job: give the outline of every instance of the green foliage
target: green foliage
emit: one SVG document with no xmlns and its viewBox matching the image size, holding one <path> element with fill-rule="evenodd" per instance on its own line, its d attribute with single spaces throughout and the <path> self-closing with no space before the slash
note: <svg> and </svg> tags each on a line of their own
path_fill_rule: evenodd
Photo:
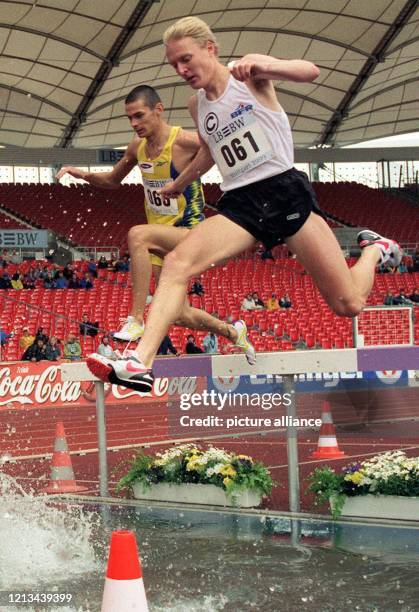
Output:
<svg viewBox="0 0 419 612">
<path fill-rule="evenodd" d="M 315 505 L 321 505 L 330 502 L 333 518 L 338 517 L 341 513 L 347 497 L 366 495 L 380 495 L 414 497 L 419 497 L 419 457 L 407 457 L 403 451 L 389 451 L 373 457 L 360 463 L 356 463 L 346 466 L 338 474 L 331 467 L 316 468 L 308 478 L 309 484 L 308 491 L 316 496 Z"/>
<path fill-rule="evenodd" d="M 261 495 L 269 495 L 273 489 L 274 483 L 267 468 L 260 462 L 254 462 L 251 458 L 244 455 L 237 455 L 212 447 L 206 450 L 202 450 L 197 446 L 189 444 L 172 448 L 162 454 L 157 453 L 155 457 L 140 451 L 128 465 L 128 472 L 119 482 L 116 488 L 117 493 L 124 490 L 130 491 L 135 483 L 140 483 L 145 490 L 153 484 L 161 482 L 177 484 L 185 483 L 210 484 L 223 488 L 233 498 L 244 489 L 250 489 Z"/>
</svg>

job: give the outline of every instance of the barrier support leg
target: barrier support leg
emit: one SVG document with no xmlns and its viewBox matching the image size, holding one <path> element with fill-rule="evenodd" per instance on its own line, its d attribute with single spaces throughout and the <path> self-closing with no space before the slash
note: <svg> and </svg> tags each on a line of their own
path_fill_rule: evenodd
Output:
<svg viewBox="0 0 419 612">
<path fill-rule="evenodd" d="M 106 429 L 105 416 L 105 408 L 104 383 L 100 381 L 101 382 L 95 382 L 96 398 L 96 414 L 98 438 L 99 468 L 99 492 L 102 497 L 109 497 L 108 487 L 107 449 Z"/>
<path fill-rule="evenodd" d="M 287 431 L 287 447 L 288 469 L 289 493 L 289 508 L 291 512 L 300 512 L 300 490 L 299 477 L 298 454 L 298 434 L 297 427 L 288 424 Z M 297 415 L 294 375 L 283 375 L 283 387 L 284 393 L 289 394 L 291 399 L 286 411 L 289 418 L 288 421 L 292 421 Z"/>
</svg>

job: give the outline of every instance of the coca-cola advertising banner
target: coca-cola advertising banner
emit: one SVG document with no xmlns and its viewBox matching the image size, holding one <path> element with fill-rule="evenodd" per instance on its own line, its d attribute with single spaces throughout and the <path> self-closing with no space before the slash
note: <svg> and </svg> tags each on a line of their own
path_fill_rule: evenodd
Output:
<svg viewBox="0 0 419 612">
<path fill-rule="evenodd" d="M 61 381 L 60 364 L 48 362 L 32 363 L 26 362 L 18 363 L 0 363 L 0 410 L 11 409 L 71 406 L 79 405 L 83 406 L 88 405 L 95 401 L 95 384 L 90 382 Z M 176 382 L 167 378 L 160 378 L 155 380 L 152 393 L 141 393 L 114 385 L 105 385 L 105 392 L 106 402 L 111 404 L 167 401 L 169 392 L 177 392 L 174 388 L 180 384 L 180 380 Z"/>
</svg>

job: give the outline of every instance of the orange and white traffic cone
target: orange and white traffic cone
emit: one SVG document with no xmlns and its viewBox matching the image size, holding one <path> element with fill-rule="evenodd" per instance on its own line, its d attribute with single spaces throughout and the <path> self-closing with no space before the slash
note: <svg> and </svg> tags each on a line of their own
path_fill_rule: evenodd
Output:
<svg viewBox="0 0 419 612">
<path fill-rule="evenodd" d="M 119 612 L 126 610 L 132 612 L 148 612 L 148 606 L 142 576 L 141 566 L 138 554 L 135 534 L 131 531 L 113 531 L 111 538 L 110 547 L 101 612 Z"/>
<path fill-rule="evenodd" d="M 327 459 L 340 458 L 345 456 L 344 452 L 339 449 L 338 445 L 329 402 L 324 401 L 322 407 L 322 412 L 321 416 L 322 420 L 322 424 L 320 430 L 317 450 L 313 452 L 310 456 L 317 459 Z"/>
<path fill-rule="evenodd" d="M 87 491 L 87 487 L 76 484 L 75 477 L 65 435 L 64 426 L 62 422 L 57 422 L 56 427 L 54 449 L 51 466 L 51 481 L 43 491 L 47 493 L 67 493 Z"/>
</svg>

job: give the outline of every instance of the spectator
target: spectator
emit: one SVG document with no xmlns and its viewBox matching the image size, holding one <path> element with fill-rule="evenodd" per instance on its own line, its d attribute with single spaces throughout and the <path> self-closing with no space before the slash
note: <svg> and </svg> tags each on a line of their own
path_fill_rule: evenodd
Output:
<svg viewBox="0 0 419 612">
<path fill-rule="evenodd" d="M 51 275 L 49 275 L 45 277 L 43 283 L 45 289 L 52 289 L 56 288 L 55 280 L 53 279 Z"/>
<path fill-rule="evenodd" d="M 48 343 L 49 339 L 48 335 L 44 332 L 44 328 L 43 327 L 39 327 L 36 333 L 35 337 L 35 341 L 38 341 L 36 340 L 41 339 L 44 343 L 46 345 Z"/>
<path fill-rule="evenodd" d="M 195 339 L 193 335 L 191 334 L 187 336 L 187 342 L 185 346 L 185 352 L 188 354 L 196 354 L 201 353 L 201 355 L 204 351 L 195 343 Z"/>
<path fill-rule="evenodd" d="M 114 265 L 115 272 L 125 272 L 129 271 L 129 257 L 124 256 L 120 256 L 116 261 Z"/>
<path fill-rule="evenodd" d="M 267 301 L 267 306 L 266 304 L 267 310 L 273 311 L 279 309 L 279 302 L 277 298 L 275 293 L 272 293 L 270 298 Z"/>
<path fill-rule="evenodd" d="M 394 298 L 392 293 L 390 292 L 388 292 L 384 298 L 383 304 L 387 306 L 392 306 Z"/>
<path fill-rule="evenodd" d="M 84 336 L 88 336 L 95 337 L 98 333 L 99 322 L 89 322 L 87 313 L 82 314 L 82 321 L 79 326 L 80 335 Z"/>
<path fill-rule="evenodd" d="M 42 360 L 46 360 L 47 358 L 46 353 L 46 349 L 45 344 L 41 338 L 37 338 L 34 343 L 27 348 L 22 357 L 22 360 L 34 362 L 38 362 Z"/>
<path fill-rule="evenodd" d="M 64 267 L 62 271 L 64 277 L 68 282 L 73 277 L 74 271 L 73 266 L 69 263 L 67 263 Z"/>
<path fill-rule="evenodd" d="M 24 289 L 34 289 L 35 287 L 35 279 L 32 272 L 32 274 L 28 273 L 30 274 L 26 274 L 23 278 L 23 285 Z"/>
<path fill-rule="evenodd" d="M 107 269 L 108 267 L 108 263 L 104 255 L 102 255 L 99 260 L 97 265 L 98 269 Z"/>
<path fill-rule="evenodd" d="M 401 305 L 412 306 L 413 304 L 406 295 L 404 291 L 401 291 L 399 295 L 394 297 L 393 300 L 393 305 Z"/>
<path fill-rule="evenodd" d="M 192 286 L 190 292 L 189 290 L 189 295 L 193 295 L 193 294 L 197 295 L 201 297 L 204 295 L 204 290 L 199 278 L 195 278 L 195 279 Z"/>
<path fill-rule="evenodd" d="M 263 301 L 259 297 L 257 292 L 253 292 L 252 296 L 253 300 L 255 303 L 255 308 L 258 309 L 264 309 L 265 307 L 265 305 Z"/>
<path fill-rule="evenodd" d="M 167 355 L 170 353 L 169 352 L 176 356 L 179 356 L 179 353 L 172 343 L 170 338 L 167 334 L 163 339 L 161 343 L 157 352 L 158 355 Z"/>
<path fill-rule="evenodd" d="M 52 336 L 46 346 L 46 356 L 47 360 L 52 361 L 57 361 L 61 358 L 62 354 L 60 343 L 56 336 Z"/>
<path fill-rule="evenodd" d="M 31 335 L 29 332 L 29 328 L 27 327 L 23 327 L 22 331 L 22 335 L 19 340 L 19 346 L 22 351 L 23 354 L 29 346 L 33 344 L 35 340 L 35 336 Z"/>
<path fill-rule="evenodd" d="M 241 309 L 244 310 L 253 310 L 257 307 L 252 296 L 249 292 L 243 300 L 241 304 Z"/>
<path fill-rule="evenodd" d="M 97 273 L 97 263 L 95 262 L 93 257 L 92 256 L 89 260 L 87 268 L 88 271 L 93 278 L 97 278 L 98 274 Z"/>
<path fill-rule="evenodd" d="M 7 343 L 10 338 L 14 336 L 14 332 L 8 333 L 3 330 L 0 330 L 0 342 L 1 346 L 3 346 Z"/>
<path fill-rule="evenodd" d="M 0 277 L 0 289 L 11 289 L 12 287 L 9 275 L 5 272 Z"/>
<path fill-rule="evenodd" d="M 415 303 L 419 303 L 419 288 L 417 287 L 416 287 L 412 294 L 409 295 L 409 299 L 413 302 Z"/>
<path fill-rule="evenodd" d="M 21 257 L 20 253 L 16 250 L 14 250 L 11 255 L 10 258 L 10 263 L 12 263 L 16 265 L 20 264 L 22 260 Z"/>
<path fill-rule="evenodd" d="M 84 289 L 88 290 L 93 288 L 93 285 L 92 278 L 89 272 L 88 271 L 80 281 L 80 286 L 83 290 Z"/>
<path fill-rule="evenodd" d="M 81 285 L 76 273 L 74 272 L 73 272 L 68 282 L 68 289 L 80 289 L 81 287 Z"/>
<path fill-rule="evenodd" d="M 287 293 L 284 296 L 279 302 L 280 307 L 285 309 L 293 307 L 289 296 Z"/>
<path fill-rule="evenodd" d="M 69 333 L 67 341 L 64 346 L 64 357 L 72 361 L 77 361 L 81 360 L 82 354 L 81 346 L 74 333 Z"/>
<path fill-rule="evenodd" d="M 203 344 L 205 353 L 212 354 L 218 353 L 218 340 L 214 333 L 213 332 L 209 332 L 205 337 L 203 341 Z"/>
<path fill-rule="evenodd" d="M 117 359 L 117 356 L 110 343 L 110 340 L 108 336 L 104 335 L 102 339 L 102 341 L 98 348 L 98 353 L 101 355 L 110 359 Z"/>
<path fill-rule="evenodd" d="M 398 267 L 397 270 L 399 273 L 407 273 L 408 271 L 407 265 L 406 264 L 404 260 L 404 258 Z"/>
<path fill-rule="evenodd" d="M 68 284 L 67 280 L 64 276 L 62 271 L 58 271 L 53 286 L 57 289 L 63 289 L 67 288 Z"/>
<path fill-rule="evenodd" d="M 22 277 L 19 273 L 15 272 L 17 273 L 13 274 L 11 281 L 11 285 L 13 289 L 20 290 L 24 288 L 22 281 Z"/>
</svg>

